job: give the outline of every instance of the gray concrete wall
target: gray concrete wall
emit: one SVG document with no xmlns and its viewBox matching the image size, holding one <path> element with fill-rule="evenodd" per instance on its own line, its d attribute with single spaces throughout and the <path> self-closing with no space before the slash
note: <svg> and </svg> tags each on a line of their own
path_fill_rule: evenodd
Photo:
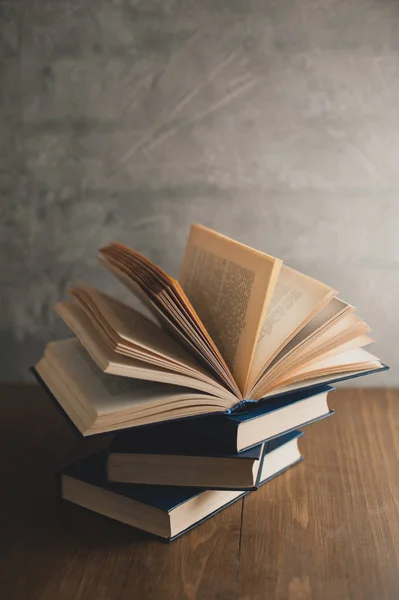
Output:
<svg viewBox="0 0 399 600">
<path fill-rule="evenodd" d="M 172 273 L 177 274 L 190 222 L 198 221 L 283 259 L 290 265 L 334 285 L 373 327 L 377 353 L 394 367 L 398 365 L 399 297 L 399 3 L 385 0 L 253 0 L 56 0 L 0 1 L 1 30 L 0 133 L 2 215 L 1 226 L 1 378 L 26 379 L 28 366 L 39 358 L 46 341 L 67 333 L 50 310 L 71 279 L 82 278 L 113 292 L 118 286 L 96 262 L 96 249 L 115 238 L 142 251 Z M 363 381 L 364 385 L 398 385 L 398 369 Z"/>
</svg>

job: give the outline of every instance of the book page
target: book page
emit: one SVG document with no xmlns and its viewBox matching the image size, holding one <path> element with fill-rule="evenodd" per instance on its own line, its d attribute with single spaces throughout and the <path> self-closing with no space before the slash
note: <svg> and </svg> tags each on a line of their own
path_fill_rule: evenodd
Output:
<svg viewBox="0 0 399 600">
<path fill-rule="evenodd" d="M 340 318 L 334 321 L 330 326 L 325 328 L 318 334 L 307 339 L 282 360 L 266 371 L 266 374 L 259 381 L 260 386 L 269 385 L 274 385 L 273 381 L 279 381 L 282 377 L 286 378 L 293 372 L 311 362 L 321 359 L 326 354 L 335 349 L 339 349 L 337 353 L 344 351 L 339 348 L 353 339 L 366 334 L 370 331 L 370 327 L 361 319 L 353 313 L 347 313 Z M 259 387 L 256 385 L 255 390 Z"/>
<path fill-rule="evenodd" d="M 267 373 L 274 369 L 274 367 L 291 357 L 292 354 L 297 352 L 302 346 L 307 344 L 314 338 L 318 336 L 327 328 L 348 314 L 354 311 L 354 307 L 334 296 L 324 308 L 314 315 L 306 325 L 300 329 L 298 333 L 278 352 L 267 368 Z M 263 374 L 258 380 L 259 381 L 263 378 Z"/>
<path fill-rule="evenodd" d="M 333 348 L 327 352 L 323 353 L 322 357 L 323 359 L 328 358 L 335 355 L 344 353 L 348 350 L 350 350 L 358 348 L 362 348 L 374 342 L 374 339 L 369 336 L 365 334 L 363 334 L 353 338 L 339 346 Z"/>
<path fill-rule="evenodd" d="M 80 284 L 80 288 L 72 285 L 69 290 L 71 296 L 79 298 L 89 307 L 93 307 L 97 309 L 98 318 L 108 325 L 118 336 L 127 342 L 136 345 L 144 351 L 148 351 L 150 355 L 154 354 L 176 363 L 184 365 L 203 373 L 204 369 L 181 344 L 177 343 L 165 330 L 155 324 L 133 308 L 91 286 Z"/>
<path fill-rule="evenodd" d="M 290 374 L 290 378 L 299 378 L 312 373 L 320 373 L 322 376 L 324 373 L 344 372 L 345 369 L 359 367 L 359 369 L 374 368 L 379 368 L 382 366 L 378 358 L 362 348 L 355 348 L 324 358 L 318 359 L 309 363 L 304 366 L 297 369 L 294 373 Z"/>
<path fill-rule="evenodd" d="M 311 377 L 302 381 L 299 381 L 285 385 L 285 384 L 280 387 L 269 390 L 262 394 L 262 399 L 266 399 L 271 396 L 275 396 L 277 394 L 285 394 L 305 388 L 309 387 L 313 387 L 317 385 L 334 384 L 336 379 L 340 381 L 341 374 L 334 374 L 333 376 L 329 374 L 327 375 Z M 346 380 L 357 376 L 369 374 L 372 369 L 377 371 L 382 368 L 382 364 L 378 367 L 374 367 L 371 369 L 360 369 L 347 370 L 342 375 Z"/>
<path fill-rule="evenodd" d="M 304 326 L 279 353 L 273 363 L 280 360 L 295 348 L 299 347 L 304 341 L 309 339 L 337 320 L 349 313 L 354 311 L 354 307 L 345 302 L 340 299 L 335 297 Z"/>
<path fill-rule="evenodd" d="M 360 335 L 366 334 L 370 331 L 370 327 L 359 317 L 353 313 L 349 313 L 338 319 L 328 327 L 324 328 L 319 334 L 308 339 L 301 346 L 297 348 L 289 358 L 289 365 L 293 364 L 299 366 L 306 363 L 307 361 L 323 354 L 327 351 L 343 344 Z"/>
<path fill-rule="evenodd" d="M 97 415 L 106 412 L 114 412 L 132 406 L 145 406 L 148 402 L 162 400 L 170 394 L 178 392 L 180 388 L 173 386 L 164 386 L 158 383 L 112 375 L 103 373 L 76 339 L 68 339 L 49 343 L 46 349 L 45 356 L 49 357 L 52 363 L 59 364 L 70 377 L 69 385 L 72 391 L 81 392 L 90 403 Z"/>
<path fill-rule="evenodd" d="M 154 359 L 149 361 L 146 356 L 140 358 L 136 355 L 122 354 L 116 351 L 107 344 L 106 340 L 90 321 L 88 317 L 80 307 L 71 303 L 59 303 L 57 311 L 74 333 L 91 358 L 103 373 L 135 379 L 160 382 L 190 388 L 228 399 L 230 404 L 236 403 L 236 398 L 218 382 L 213 380 L 209 375 L 188 371 L 176 363 Z"/>
<path fill-rule="evenodd" d="M 209 334 L 177 281 L 170 277 L 153 263 L 137 252 L 114 243 L 100 250 L 103 264 L 113 272 L 125 285 L 146 302 L 147 307 L 151 309 L 160 324 L 186 347 L 232 391 L 241 400 L 240 391 L 224 360 Z"/>
<path fill-rule="evenodd" d="M 179 281 L 188 298 L 226 362 L 241 392 L 245 391 L 255 345 L 261 324 L 268 306 L 282 262 L 280 260 L 255 250 L 199 225 L 192 225 L 182 265 Z"/>
<path fill-rule="evenodd" d="M 212 396 L 189 388 L 171 384 L 167 385 L 157 382 L 134 379 L 103 373 L 94 362 L 76 339 L 68 339 L 49 343 L 46 348 L 45 357 L 46 362 L 52 365 L 55 376 L 62 379 L 69 390 L 69 394 L 78 398 L 83 396 L 97 415 L 106 413 L 115 414 L 119 411 L 130 409 L 137 411 L 146 410 L 153 406 L 155 413 L 158 406 L 160 412 L 164 411 L 166 406 L 170 403 L 175 403 L 177 409 L 179 399 L 193 400 L 198 402 L 202 399 L 204 405 Z M 40 368 L 39 375 L 44 371 Z M 43 378 L 47 384 L 47 377 Z M 221 407 L 224 401 L 220 400 Z"/>
<path fill-rule="evenodd" d="M 251 369 L 250 380 L 253 385 L 275 356 L 298 332 L 316 313 L 326 306 L 336 293 L 331 287 L 288 267 L 283 265 L 280 271 L 273 295 L 257 341 L 256 347 Z"/>
<path fill-rule="evenodd" d="M 326 376 L 326 375 L 335 376 L 349 372 L 358 370 L 359 371 L 373 370 L 383 367 L 379 359 L 362 348 L 358 347 L 323 358 L 312 361 L 283 377 L 278 381 L 273 383 L 271 387 L 274 390 L 305 380 L 312 378 Z M 270 390 L 269 386 L 262 392 L 262 396 Z"/>
</svg>

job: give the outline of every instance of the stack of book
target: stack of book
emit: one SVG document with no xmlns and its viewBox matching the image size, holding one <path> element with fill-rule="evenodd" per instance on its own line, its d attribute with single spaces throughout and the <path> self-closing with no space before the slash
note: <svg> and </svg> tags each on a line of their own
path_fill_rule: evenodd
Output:
<svg viewBox="0 0 399 600">
<path fill-rule="evenodd" d="M 69 299 L 56 305 L 55 310 L 76 337 L 49 343 L 33 372 L 83 436 L 111 432 L 117 432 L 107 452 L 84 459 L 59 475 L 61 497 L 94 511 L 170 540 L 302 460 L 298 446 L 299 428 L 331 414 L 326 400 L 333 382 L 388 368 L 363 348 L 372 341 L 366 323 L 355 314 L 354 307 L 337 297 L 337 290 L 284 265 L 281 261 L 199 225 L 192 225 L 178 282 L 141 254 L 115 242 L 100 250 L 100 262 L 133 292 L 142 303 L 141 311 L 91 286 L 79 282 L 68 289 Z"/>
</svg>

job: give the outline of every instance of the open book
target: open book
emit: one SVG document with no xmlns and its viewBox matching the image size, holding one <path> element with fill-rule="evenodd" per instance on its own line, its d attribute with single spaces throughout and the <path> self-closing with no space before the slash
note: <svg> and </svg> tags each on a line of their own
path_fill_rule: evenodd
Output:
<svg viewBox="0 0 399 600">
<path fill-rule="evenodd" d="M 87 284 L 74 284 L 68 289 L 69 299 L 56 305 L 55 309 L 77 338 L 49 343 L 36 370 L 80 430 L 86 434 L 160 421 L 229 410 L 245 399 L 256 401 L 285 391 L 380 369 L 381 362 L 363 348 L 372 341 L 366 323 L 355 314 L 353 307 L 337 297 L 336 290 L 283 264 L 280 260 L 244 245 L 200 225 L 192 225 L 178 282 L 141 254 L 116 242 L 100 249 L 100 262 L 141 300 L 154 318 L 148 318 L 132 307 Z"/>
</svg>

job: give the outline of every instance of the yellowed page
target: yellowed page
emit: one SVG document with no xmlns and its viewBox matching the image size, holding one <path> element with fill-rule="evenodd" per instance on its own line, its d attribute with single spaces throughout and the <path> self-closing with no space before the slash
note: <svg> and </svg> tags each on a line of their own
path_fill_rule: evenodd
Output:
<svg viewBox="0 0 399 600">
<path fill-rule="evenodd" d="M 292 351 L 298 348 L 309 339 L 323 331 L 338 320 L 342 318 L 347 314 L 354 311 L 354 307 L 340 299 L 335 297 L 306 324 L 277 355 L 273 363 L 279 361 Z"/>
<path fill-rule="evenodd" d="M 242 397 L 240 391 L 220 353 L 177 281 L 172 279 L 159 269 L 159 284 L 157 293 L 153 292 L 149 283 L 157 267 L 152 265 L 150 278 L 149 272 L 143 276 L 144 265 L 149 261 L 143 257 L 143 263 L 139 269 L 134 259 L 131 265 L 129 258 L 124 252 L 123 264 L 108 256 L 110 252 L 114 257 L 113 244 L 102 251 L 105 256 L 101 261 L 108 268 L 134 293 L 145 302 L 160 323 L 185 346 L 193 351 L 194 355 L 207 365 L 240 400 Z M 164 279 L 168 281 L 167 286 L 162 289 Z M 142 256 L 132 251 L 133 256 Z"/>
<path fill-rule="evenodd" d="M 366 334 L 362 334 L 348 341 L 337 347 L 332 348 L 332 349 L 325 353 L 323 353 L 322 358 L 328 358 L 335 355 L 357 348 L 362 348 L 374 342 L 375 340 Z"/>
<path fill-rule="evenodd" d="M 311 363 L 323 359 L 326 355 L 330 356 L 330 351 L 337 349 L 334 354 L 338 354 L 344 351 L 341 347 L 352 340 L 369 332 L 371 328 L 356 315 L 352 313 L 348 313 L 343 315 L 341 319 L 336 319 L 331 325 L 316 336 L 312 336 L 306 340 L 282 360 L 274 364 L 257 383 L 251 392 L 256 396 L 260 389 L 264 389 L 270 387 L 274 387 L 275 383 L 290 378 L 291 374 Z M 356 345 L 353 347 L 360 347 Z"/>
<path fill-rule="evenodd" d="M 337 377 L 341 376 L 334 374 L 333 378 L 330 373 L 329 375 L 311 377 L 302 381 L 297 381 L 297 382 L 284 385 L 268 390 L 262 394 L 262 399 L 265 399 L 271 396 L 278 394 L 288 393 L 308 387 L 312 387 L 317 385 L 328 384 Z M 344 375 L 347 379 L 360 375 L 369 373 L 370 369 L 358 369 L 354 368 L 353 370 L 345 371 Z M 381 364 L 380 367 L 375 366 L 372 370 L 376 370 L 382 366 Z"/>
<path fill-rule="evenodd" d="M 288 267 L 283 264 L 280 271 L 273 295 L 258 338 L 252 363 L 250 377 L 252 386 L 275 356 L 306 323 L 332 299 L 336 293 L 331 287 Z"/>
<path fill-rule="evenodd" d="M 204 404 L 212 397 L 188 388 L 148 381 L 127 378 L 103 373 L 92 360 L 83 348 L 77 339 L 68 339 L 49 343 L 46 348 L 45 359 L 52 369 L 56 376 L 62 379 L 68 390 L 70 397 L 81 398 L 98 416 L 105 413 L 116 414 L 127 409 L 139 412 L 148 408 L 152 407 L 162 413 L 169 404 L 175 402 L 177 408 L 180 399 L 192 399 L 194 406 L 203 400 Z M 224 401 L 219 401 L 222 408 Z"/>
<path fill-rule="evenodd" d="M 273 370 L 279 371 L 280 368 L 287 370 L 292 370 L 321 355 L 333 348 L 341 345 L 360 335 L 366 334 L 370 331 L 370 327 L 359 317 L 353 313 L 348 313 L 343 315 L 340 319 L 336 319 L 329 327 L 324 328 L 316 335 L 309 337 L 300 345 L 295 348 L 285 359 L 280 362 L 275 364 L 267 373 L 273 372 Z"/>
<path fill-rule="evenodd" d="M 224 387 L 209 376 L 184 371 L 182 366 L 175 363 L 159 364 L 153 362 L 119 354 L 108 345 L 81 308 L 75 304 L 63 303 L 57 305 L 57 311 L 76 335 L 81 343 L 92 359 L 104 373 L 138 379 L 167 383 L 203 391 L 207 393 L 229 399 L 229 404 L 236 404 L 236 398 L 231 394 Z"/>
<path fill-rule="evenodd" d="M 75 334 L 84 346 L 93 335 L 101 340 L 101 344 L 119 355 L 131 358 L 145 363 L 151 365 L 160 367 L 177 373 L 181 373 L 207 381 L 212 378 L 205 370 L 202 372 L 176 361 L 172 361 L 148 350 L 144 350 L 137 345 L 130 342 L 125 342 L 109 328 L 105 329 L 95 320 L 90 312 L 87 312 L 84 305 L 67 302 L 60 302 L 54 307 L 54 311 L 62 318 L 65 323 Z"/>
<path fill-rule="evenodd" d="M 317 336 L 308 340 L 297 350 L 293 354 L 290 358 L 290 366 L 292 361 L 299 366 L 306 363 L 310 359 L 320 356 L 325 352 L 341 345 L 360 335 L 364 335 L 370 332 L 370 327 L 359 317 L 353 313 L 349 313 L 337 320 L 329 327 L 324 330 Z"/>
<path fill-rule="evenodd" d="M 359 370 L 359 371 L 376 369 L 382 366 L 378 358 L 362 348 L 354 348 L 325 358 L 323 357 L 319 360 L 311 362 L 289 374 L 289 376 L 280 380 L 277 384 L 273 383 L 273 388 L 277 389 L 277 387 L 288 385 L 295 382 L 319 376 L 343 374 L 348 371 Z"/>
<path fill-rule="evenodd" d="M 97 307 L 100 317 L 110 326 L 117 336 L 128 342 L 136 345 L 143 349 L 176 363 L 187 366 L 203 374 L 206 370 L 194 359 L 188 351 L 165 331 L 133 308 L 91 286 L 80 284 L 69 289 L 72 295 L 83 292 L 82 300 L 84 301 L 84 294 Z"/>
<path fill-rule="evenodd" d="M 263 378 L 268 376 L 269 372 L 281 363 L 291 359 L 291 356 L 317 337 L 332 325 L 343 318 L 349 313 L 355 311 L 354 307 L 334 296 L 324 308 L 314 315 L 310 321 L 303 327 L 299 331 L 276 355 L 272 362 L 269 364 L 267 369 L 257 381 L 251 391 L 261 382 Z"/>
<path fill-rule="evenodd" d="M 352 348 L 338 354 L 329 355 L 327 359 L 323 357 L 319 360 L 313 361 L 281 378 L 270 385 L 266 384 L 259 394 L 263 398 L 271 393 L 278 393 L 282 390 L 286 391 L 287 386 L 292 386 L 292 389 L 300 388 L 300 382 L 315 378 L 328 376 L 332 379 L 347 374 L 354 372 L 372 371 L 382 367 L 380 360 L 362 348 Z"/>
<path fill-rule="evenodd" d="M 382 366 L 378 358 L 362 348 L 355 348 L 327 358 L 322 358 L 297 370 L 294 374 L 302 374 L 312 372 L 316 370 L 320 371 L 324 370 L 328 371 L 332 369 L 339 368 L 345 366 L 367 365 L 369 364 L 378 367 Z"/>
<path fill-rule="evenodd" d="M 179 280 L 189 300 L 221 353 L 241 391 L 246 389 L 255 343 L 275 285 L 282 261 L 237 242 L 200 225 L 192 225 L 184 257 Z"/>
</svg>

